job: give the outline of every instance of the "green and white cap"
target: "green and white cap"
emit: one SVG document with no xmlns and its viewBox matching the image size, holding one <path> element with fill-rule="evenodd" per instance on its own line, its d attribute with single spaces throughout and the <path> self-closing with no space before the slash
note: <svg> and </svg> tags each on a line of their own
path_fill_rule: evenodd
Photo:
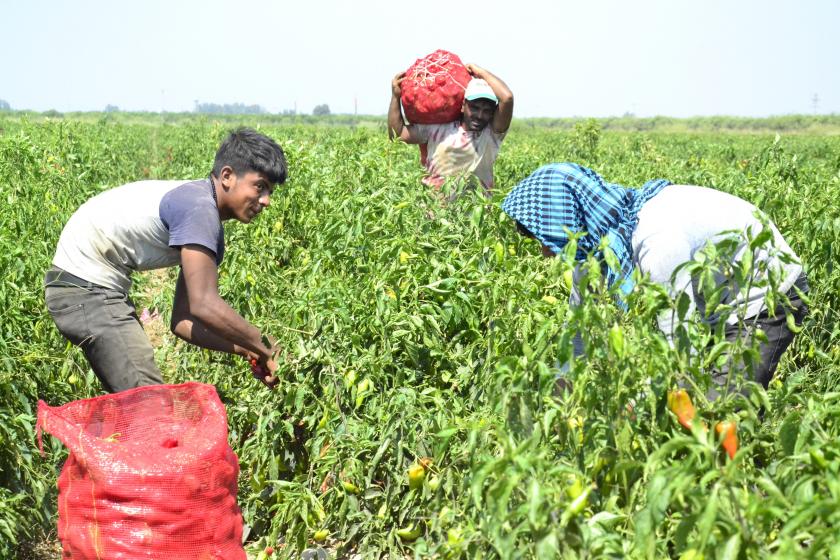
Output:
<svg viewBox="0 0 840 560">
<path fill-rule="evenodd" d="M 473 78 L 468 85 L 465 92 L 465 99 L 469 101 L 480 99 L 487 99 L 492 101 L 497 104 L 498 103 L 498 99 L 489 84 L 483 79 L 477 78 Z"/>
</svg>

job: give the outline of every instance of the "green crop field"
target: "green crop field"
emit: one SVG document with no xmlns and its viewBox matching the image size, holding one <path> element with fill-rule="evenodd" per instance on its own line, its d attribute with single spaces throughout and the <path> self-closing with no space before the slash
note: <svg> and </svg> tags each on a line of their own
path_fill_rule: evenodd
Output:
<svg viewBox="0 0 840 560">
<path fill-rule="evenodd" d="M 229 223 L 220 292 L 242 315 L 278 338 L 283 348 L 282 382 L 271 392 L 253 379 L 243 360 L 196 349 L 177 341 L 167 328 L 176 271 L 139 275 L 131 293 L 138 307 L 160 312 L 146 324 L 166 382 L 200 381 L 215 384 L 227 408 L 231 443 L 240 460 L 239 498 L 251 557 L 265 557 L 265 546 L 276 547 L 275 557 L 296 557 L 317 538 L 337 557 L 508 558 L 840 558 L 840 269 L 840 136 L 810 134 L 643 132 L 608 130 L 591 121 L 560 128 L 515 123 L 496 164 L 497 192 L 491 202 L 469 193 L 446 207 L 422 185 L 416 148 L 388 142 L 383 121 L 360 126 L 268 122 L 259 128 L 282 144 L 290 164 L 290 180 L 276 192 L 270 208 L 249 226 Z M 749 357 L 752 347 L 717 345 L 717 335 L 691 316 L 672 346 L 655 327 L 656 312 L 681 305 L 667 300 L 662 290 L 643 282 L 634 293 L 632 311 L 623 314 L 605 293 L 576 310 L 568 309 L 567 258 L 543 259 L 536 243 L 520 236 L 498 205 L 512 186 L 543 163 L 572 160 L 594 168 L 610 181 L 636 187 L 652 177 L 708 186 L 739 195 L 766 211 L 804 262 L 811 286 L 810 315 L 767 391 L 754 387 L 749 399 L 731 397 L 709 404 L 702 396 L 710 367 L 728 353 Z M 34 413 L 38 398 L 55 405 L 101 393 L 82 353 L 60 337 L 44 307 L 41 283 L 64 222 L 82 202 L 103 189 L 142 178 L 199 178 L 207 175 L 218 144 L 235 122 L 183 117 L 172 123 L 108 118 L 48 119 L 0 116 L 0 558 L 36 558 L 39 545 L 56 541 L 56 476 L 66 454 L 58 440 L 44 436 L 45 458 L 37 450 Z M 713 430 L 683 430 L 667 405 L 667 392 L 685 383 L 704 422 L 737 419 L 740 448 L 732 460 L 722 451 Z M 573 364 L 574 392 L 555 396 L 555 366 L 570 357 L 570 325 L 584 333 L 586 358 Z"/>
</svg>

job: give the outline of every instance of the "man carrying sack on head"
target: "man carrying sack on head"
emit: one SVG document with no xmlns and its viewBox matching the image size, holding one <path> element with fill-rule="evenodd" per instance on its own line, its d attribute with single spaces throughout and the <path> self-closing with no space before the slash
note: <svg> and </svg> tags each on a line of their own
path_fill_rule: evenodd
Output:
<svg viewBox="0 0 840 560">
<path fill-rule="evenodd" d="M 392 81 L 392 97 L 388 114 L 389 138 L 398 138 L 407 144 L 421 144 L 421 162 L 428 171 L 422 182 L 439 190 L 447 178 L 476 176 L 486 197 L 490 197 L 494 186 L 493 166 L 511 122 L 513 111 L 513 94 L 504 82 L 488 71 L 473 64 L 467 64 L 466 68 L 472 77 L 466 88 L 460 120 L 440 124 L 405 124 L 401 112 L 401 84 L 406 78 L 405 72 L 398 74 Z"/>
</svg>

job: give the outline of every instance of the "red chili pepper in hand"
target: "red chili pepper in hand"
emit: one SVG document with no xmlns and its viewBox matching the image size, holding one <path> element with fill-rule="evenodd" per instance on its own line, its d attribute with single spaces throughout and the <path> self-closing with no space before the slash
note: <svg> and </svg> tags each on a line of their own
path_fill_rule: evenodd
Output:
<svg viewBox="0 0 840 560">
<path fill-rule="evenodd" d="M 251 358 L 247 361 L 249 361 L 250 366 L 253 376 L 261 379 L 265 377 L 269 374 L 268 370 L 265 367 L 261 366 L 256 358 Z"/>
<path fill-rule="evenodd" d="M 254 357 L 246 357 L 250 367 L 253 377 L 259 380 L 265 384 L 270 388 L 273 388 L 278 382 L 276 377 L 271 372 L 267 366 L 260 363 L 258 359 Z"/>
</svg>

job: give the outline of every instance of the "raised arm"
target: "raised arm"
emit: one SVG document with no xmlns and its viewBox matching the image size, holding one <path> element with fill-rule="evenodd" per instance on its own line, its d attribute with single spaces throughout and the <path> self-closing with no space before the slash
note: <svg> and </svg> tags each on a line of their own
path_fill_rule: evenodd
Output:
<svg viewBox="0 0 840 560">
<path fill-rule="evenodd" d="M 388 114 L 388 126 L 389 138 L 393 141 L 396 137 L 408 144 L 417 144 L 422 142 L 414 133 L 413 127 L 404 123 L 401 110 L 401 84 L 405 77 L 405 71 L 393 77 L 391 86 L 392 94 Z"/>
<path fill-rule="evenodd" d="M 181 248 L 181 272 L 177 283 L 171 323 L 171 331 L 183 340 L 204 348 L 237 354 L 247 358 L 254 357 L 271 373 L 261 380 L 267 385 L 272 386 L 277 382 L 273 374 L 278 367 L 273 359 L 274 350 L 263 343 L 260 331 L 243 318 L 220 297 L 218 291 L 218 274 L 214 254 L 203 246 L 187 245 Z"/>
<path fill-rule="evenodd" d="M 498 106 L 495 113 L 492 124 L 493 130 L 500 135 L 508 130 L 512 119 L 514 101 L 512 92 L 502 80 L 487 70 L 474 64 L 467 64 L 466 68 L 472 76 L 485 80 L 491 88 L 498 99 Z"/>
</svg>

